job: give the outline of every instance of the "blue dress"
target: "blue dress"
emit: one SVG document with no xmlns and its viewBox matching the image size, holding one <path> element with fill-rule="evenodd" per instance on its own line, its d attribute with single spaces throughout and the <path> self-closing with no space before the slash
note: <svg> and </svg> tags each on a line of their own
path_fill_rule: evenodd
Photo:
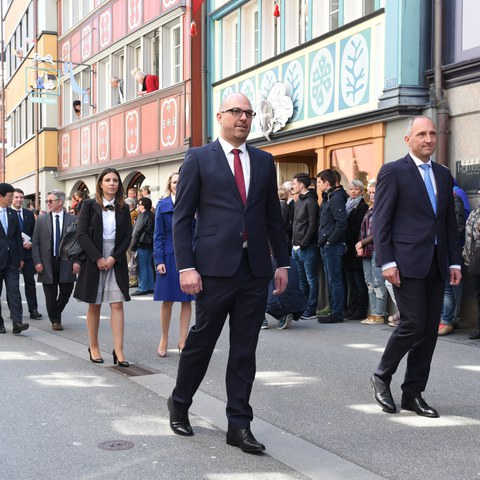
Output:
<svg viewBox="0 0 480 480">
<path fill-rule="evenodd" d="M 159 201 L 156 208 L 155 219 L 154 242 L 154 258 L 155 266 L 161 264 L 165 264 L 166 268 L 166 274 L 162 274 L 156 273 L 156 279 L 154 293 L 154 301 L 186 302 L 194 300 L 194 296 L 185 293 L 181 291 L 179 280 L 179 274 L 177 270 L 174 255 L 172 226 L 174 207 L 171 197 L 167 196 Z"/>
</svg>

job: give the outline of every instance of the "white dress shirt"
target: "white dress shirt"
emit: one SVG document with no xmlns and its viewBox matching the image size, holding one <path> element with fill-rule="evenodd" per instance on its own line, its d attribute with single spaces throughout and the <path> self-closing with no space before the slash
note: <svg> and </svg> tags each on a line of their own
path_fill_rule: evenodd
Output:
<svg viewBox="0 0 480 480">
<path fill-rule="evenodd" d="M 102 210 L 103 232 L 103 240 L 108 240 L 115 239 L 116 231 L 115 210 Z M 110 204 L 115 207 L 115 200 L 110 201 L 102 198 L 104 207 Z"/>
</svg>

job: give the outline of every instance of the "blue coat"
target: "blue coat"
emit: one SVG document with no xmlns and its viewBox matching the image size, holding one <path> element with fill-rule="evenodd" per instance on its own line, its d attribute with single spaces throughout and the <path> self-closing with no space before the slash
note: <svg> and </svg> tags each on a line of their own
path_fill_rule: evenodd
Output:
<svg viewBox="0 0 480 480">
<path fill-rule="evenodd" d="M 155 265 L 164 264 L 166 263 L 165 256 L 174 254 L 172 228 L 174 207 L 171 196 L 169 196 L 159 200 L 156 209 L 155 218 L 154 241 L 154 261 Z"/>
</svg>

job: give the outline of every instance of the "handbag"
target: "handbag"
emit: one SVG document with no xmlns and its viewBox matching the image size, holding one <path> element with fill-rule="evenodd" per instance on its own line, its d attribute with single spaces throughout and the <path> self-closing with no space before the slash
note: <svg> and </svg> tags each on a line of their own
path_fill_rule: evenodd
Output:
<svg viewBox="0 0 480 480">
<path fill-rule="evenodd" d="M 80 245 L 78 241 L 77 231 L 77 227 L 78 219 L 74 223 L 67 227 L 66 231 L 61 241 L 59 249 L 62 260 L 72 260 L 78 263 L 83 263 L 86 259 L 86 255 L 84 251 Z"/>
<path fill-rule="evenodd" d="M 373 246 L 373 242 L 371 242 L 363 247 L 363 251 L 362 255 L 358 255 L 358 250 L 356 254 L 358 258 L 371 258 L 373 254 L 374 249 Z"/>
<path fill-rule="evenodd" d="M 468 269 L 469 274 L 474 275 L 480 276 L 480 246 L 476 246 L 472 251 L 472 254 L 470 258 Z"/>
</svg>

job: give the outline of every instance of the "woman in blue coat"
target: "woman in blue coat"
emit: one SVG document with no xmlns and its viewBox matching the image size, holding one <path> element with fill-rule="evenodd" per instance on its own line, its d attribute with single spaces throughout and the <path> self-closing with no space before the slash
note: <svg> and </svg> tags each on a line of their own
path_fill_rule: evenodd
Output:
<svg viewBox="0 0 480 480">
<path fill-rule="evenodd" d="M 177 345 L 179 352 L 183 349 L 188 332 L 191 314 L 191 301 L 195 298 L 181 291 L 179 280 L 179 274 L 176 267 L 173 247 L 172 226 L 178 173 L 174 172 L 168 177 L 166 195 L 159 201 L 156 209 L 154 239 L 154 259 L 157 272 L 154 295 L 154 301 L 163 301 L 161 308 L 161 337 L 158 349 L 158 355 L 166 358 L 168 347 L 168 338 L 173 302 L 181 302 L 180 321 L 180 331 L 179 340 Z"/>
</svg>

